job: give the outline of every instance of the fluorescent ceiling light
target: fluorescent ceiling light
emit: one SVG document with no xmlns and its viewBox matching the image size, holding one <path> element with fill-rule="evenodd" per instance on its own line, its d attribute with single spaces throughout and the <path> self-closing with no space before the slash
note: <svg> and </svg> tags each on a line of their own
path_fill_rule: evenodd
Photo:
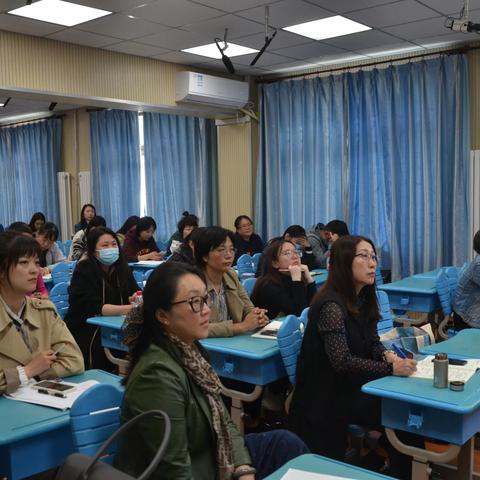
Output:
<svg viewBox="0 0 480 480">
<path fill-rule="evenodd" d="M 355 33 L 368 30 L 372 28 L 341 16 L 338 15 L 283 28 L 285 30 L 300 35 L 316 40 L 321 40 Z"/>
<path fill-rule="evenodd" d="M 11 14 L 42 21 L 70 27 L 82 23 L 111 14 L 112 12 L 68 2 L 61 0 L 42 0 L 7 12 Z"/>
<path fill-rule="evenodd" d="M 215 43 L 180 50 L 184 52 L 216 59 L 222 59 L 222 56 L 220 52 Z M 228 48 L 224 50 L 224 54 L 230 58 L 234 57 L 248 54 L 257 53 L 259 50 L 246 47 L 228 42 Z M 220 45 L 223 46 L 223 42 L 220 42 Z"/>
</svg>

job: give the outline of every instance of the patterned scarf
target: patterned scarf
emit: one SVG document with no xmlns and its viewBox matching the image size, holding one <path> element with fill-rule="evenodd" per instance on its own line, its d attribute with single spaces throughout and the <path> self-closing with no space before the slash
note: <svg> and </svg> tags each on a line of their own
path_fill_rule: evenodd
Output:
<svg viewBox="0 0 480 480">
<path fill-rule="evenodd" d="M 234 469 L 234 465 L 232 441 L 228 429 L 228 421 L 226 417 L 223 402 L 221 398 L 222 387 L 219 378 L 210 365 L 194 345 L 190 346 L 183 342 L 177 337 L 171 334 L 167 334 L 168 339 L 179 348 L 183 354 L 184 367 L 204 393 L 207 398 L 210 408 L 212 416 L 213 427 L 217 437 L 217 445 L 216 456 L 218 468 L 218 476 L 219 480 L 227 480 L 231 479 Z"/>
</svg>

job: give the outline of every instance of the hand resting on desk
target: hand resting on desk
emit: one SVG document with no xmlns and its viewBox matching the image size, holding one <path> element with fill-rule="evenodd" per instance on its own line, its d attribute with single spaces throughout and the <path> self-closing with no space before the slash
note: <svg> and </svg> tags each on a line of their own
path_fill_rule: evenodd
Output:
<svg viewBox="0 0 480 480">
<path fill-rule="evenodd" d="M 398 359 L 392 362 L 393 370 L 393 375 L 398 376 L 410 376 L 416 371 L 416 367 L 417 361 L 413 359 L 402 359 L 398 357 Z"/>
</svg>

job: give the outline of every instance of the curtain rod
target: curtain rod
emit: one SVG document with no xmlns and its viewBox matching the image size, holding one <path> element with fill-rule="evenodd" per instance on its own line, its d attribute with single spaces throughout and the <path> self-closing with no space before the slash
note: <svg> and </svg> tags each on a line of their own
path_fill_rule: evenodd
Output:
<svg viewBox="0 0 480 480">
<path fill-rule="evenodd" d="M 471 50 L 475 50 L 480 49 L 480 46 L 471 47 L 467 46 L 462 46 L 462 47 L 450 50 L 418 54 L 400 58 L 374 62 L 371 62 L 367 64 L 361 64 L 354 66 L 346 66 L 335 68 L 328 70 L 319 70 L 312 72 L 307 72 L 269 79 L 261 79 L 255 80 L 255 84 L 265 84 L 302 77 L 314 76 L 321 74 L 327 74 L 339 71 L 346 71 L 355 68 L 361 68 L 385 64 L 393 64 L 397 62 L 414 59 L 440 55 L 448 55 L 460 53 L 465 53 Z"/>
<path fill-rule="evenodd" d="M 1 124 L 0 122 L 0 128 L 2 128 L 14 126 L 18 126 L 23 124 L 27 124 L 34 123 L 45 120 L 54 119 L 61 119 L 66 115 L 64 114 L 57 114 L 52 116 L 40 117 L 35 119 L 27 120 L 19 120 L 19 121 L 6 124 Z"/>
</svg>

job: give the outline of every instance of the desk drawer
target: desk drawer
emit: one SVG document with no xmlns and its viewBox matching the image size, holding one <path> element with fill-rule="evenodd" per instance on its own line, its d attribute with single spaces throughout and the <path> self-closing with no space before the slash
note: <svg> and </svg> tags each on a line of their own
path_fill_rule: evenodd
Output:
<svg viewBox="0 0 480 480">
<path fill-rule="evenodd" d="M 480 410 L 467 414 L 462 414 L 445 411 L 430 407 L 416 405 L 396 400 L 383 398 L 382 401 L 382 424 L 386 427 L 406 431 L 460 445 L 462 445 L 473 436 L 476 432 L 480 430 Z"/>
<path fill-rule="evenodd" d="M 104 348 L 107 348 L 124 351 L 128 351 L 128 349 L 123 343 L 123 331 L 117 329 L 105 327 L 101 327 L 101 343 Z"/>
<path fill-rule="evenodd" d="M 257 385 L 265 385 L 281 378 L 286 377 L 286 372 L 283 365 L 280 354 L 276 355 L 260 360 L 239 357 L 213 351 L 209 351 L 210 359 L 212 365 L 214 369 L 219 376 L 241 381 Z"/>
<path fill-rule="evenodd" d="M 429 313 L 430 312 L 434 312 L 441 308 L 437 294 L 431 295 L 416 293 L 408 293 L 392 292 L 385 290 L 388 295 L 391 308 L 395 310 L 406 310 Z"/>
</svg>

